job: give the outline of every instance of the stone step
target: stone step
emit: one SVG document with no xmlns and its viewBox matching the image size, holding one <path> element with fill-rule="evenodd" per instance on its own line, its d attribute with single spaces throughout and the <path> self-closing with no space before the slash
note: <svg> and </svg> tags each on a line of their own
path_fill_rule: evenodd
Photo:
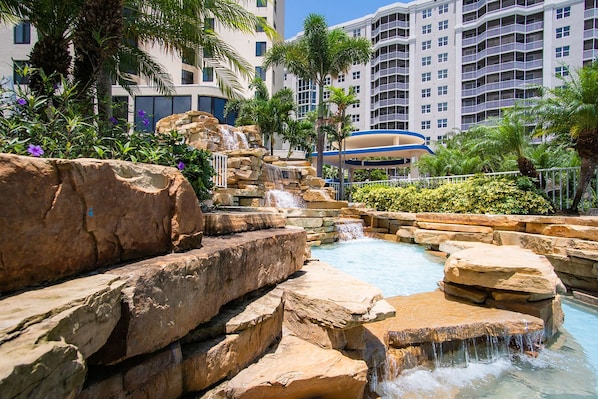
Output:
<svg viewBox="0 0 598 399">
<path fill-rule="evenodd" d="M 367 381 L 368 368 L 365 362 L 348 358 L 338 351 L 330 349 L 324 349 L 295 337 L 287 336 L 281 340 L 274 352 L 266 355 L 257 362 L 242 371 L 230 380 L 213 389 L 200 398 L 207 399 L 296 399 L 315 398 L 338 399 L 362 399 Z"/>
<path fill-rule="evenodd" d="M 246 212 L 242 213 L 226 212 L 203 213 L 204 223 L 204 235 L 209 236 L 215 236 L 259 230 L 273 228 L 281 228 L 285 226 L 285 221 L 281 214 L 261 212 L 250 213 Z"/>
</svg>

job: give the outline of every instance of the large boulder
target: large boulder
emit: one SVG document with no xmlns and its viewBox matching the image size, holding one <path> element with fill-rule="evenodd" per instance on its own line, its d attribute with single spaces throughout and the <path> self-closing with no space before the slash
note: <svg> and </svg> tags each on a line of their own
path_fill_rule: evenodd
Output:
<svg viewBox="0 0 598 399">
<path fill-rule="evenodd" d="M 0 154 L 0 260 L 0 291 L 9 291 L 48 280 L 52 280 L 122 262 L 201 246 L 202 216 L 197 198 L 190 184 L 176 168 L 109 160 L 81 159 L 76 160 L 46 159 Z"/>
</svg>

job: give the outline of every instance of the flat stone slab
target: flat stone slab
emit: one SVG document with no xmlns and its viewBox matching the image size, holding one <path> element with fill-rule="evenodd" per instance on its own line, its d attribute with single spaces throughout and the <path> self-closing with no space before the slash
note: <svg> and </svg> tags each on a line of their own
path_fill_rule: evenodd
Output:
<svg viewBox="0 0 598 399">
<path fill-rule="evenodd" d="M 446 241 L 439 244 L 439 250 L 448 254 L 452 254 L 456 252 L 462 251 L 462 250 L 471 248 L 489 246 L 494 246 L 493 244 L 489 244 L 485 243 L 468 241 Z"/>
<path fill-rule="evenodd" d="M 243 213 L 236 213 L 228 212 L 224 213 L 218 212 L 212 213 L 204 213 L 204 235 L 211 236 L 216 236 L 235 233 L 273 228 L 281 228 L 285 226 L 285 221 L 281 214 L 267 213 L 251 213 L 247 212 Z"/>
<path fill-rule="evenodd" d="M 419 228 L 414 230 L 414 234 L 413 237 L 416 243 L 421 244 L 434 245 L 438 245 L 446 241 L 467 241 L 487 243 L 492 243 L 493 239 L 493 234 L 488 232 L 484 233 L 463 232 L 455 231 L 429 230 Z"/>
<path fill-rule="evenodd" d="M 380 290 L 376 287 L 354 278 L 323 262 L 311 261 L 287 281 L 277 287 L 284 291 L 285 311 L 296 313 L 299 319 L 306 319 L 326 327 L 346 329 L 394 315 L 394 308 L 384 301 Z"/>
<path fill-rule="evenodd" d="M 388 302 L 397 309 L 397 316 L 363 326 L 382 342 L 387 342 L 389 347 L 401 348 L 414 344 L 429 342 L 441 342 L 488 336 L 499 336 L 543 332 L 544 326 L 542 319 L 527 314 L 523 314 L 510 311 L 483 307 L 454 300 L 446 299 L 444 294 L 440 291 L 406 296 L 387 298 Z"/>
<path fill-rule="evenodd" d="M 365 362 L 360 360 L 353 360 L 332 349 L 323 349 L 295 337 L 288 336 L 283 338 L 274 352 L 265 356 L 256 363 L 250 366 L 228 381 L 215 388 L 201 398 L 208 399 L 296 399 L 315 398 L 338 399 L 362 399 L 367 379 L 368 368 Z"/>
<path fill-rule="evenodd" d="M 555 273 L 551 264 L 545 257 L 515 246 L 485 246 L 470 248 L 454 253 L 447 259 L 444 269 L 444 281 L 469 286 L 475 286 L 495 289 L 530 293 L 556 295 L 558 290 L 562 290 L 562 284 Z"/>
<path fill-rule="evenodd" d="M 493 228 L 486 226 L 482 226 L 461 224 L 443 223 L 417 222 L 417 226 L 422 229 L 431 230 L 449 231 L 456 232 L 479 233 L 493 233 Z"/>
<path fill-rule="evenodd" d="M 525 221 L 516 216 L 508 215 L 492 215 L 470 214 L 431 213 L 417 213 L 416 218 L 417 222 L 447 223 L 454 224 L 475 225 L 492 227 L 499 230 L 506 230 L 525 231 Z"/>
</svg>

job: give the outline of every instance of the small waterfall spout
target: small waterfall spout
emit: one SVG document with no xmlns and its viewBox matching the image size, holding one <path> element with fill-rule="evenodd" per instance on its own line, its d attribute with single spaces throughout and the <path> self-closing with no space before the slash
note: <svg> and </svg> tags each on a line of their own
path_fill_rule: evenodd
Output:
<svg viewBox="0 0 598 399">
<path fill-rule="evenodd" d="M 363 226 L 363 221 L 359 219 L 347 219 L 339 221 L 335 225 L 335 229 L 338 234 L 339 241 L 347 241 L 365 238 Z"/>
<path fill-rule="evenodd" d="M 218 128 L 221 134 L 222 138 L 222 144 L 223 150 L 234 150 L 245 149 L 249 148 L 248 140 L 245 134 L 240 132 L 231 130 L 228 126 L 224 125 L 220 125 Z"/>
<path fill-rule="evenodd" d="M 266 205 L 269 206 L 283 208 L 304 208 L 304 201 L 300 196 L 284 189 L 284 183 L 285 179 L 289 179 L 291 173 L 295 171 L 285 169 L 269 164 L 264 164 L 263 168 L 265 174 L 266 182 L 270 184 L 273 188 L 269 189 L 266 194 Z"/>
</svg>

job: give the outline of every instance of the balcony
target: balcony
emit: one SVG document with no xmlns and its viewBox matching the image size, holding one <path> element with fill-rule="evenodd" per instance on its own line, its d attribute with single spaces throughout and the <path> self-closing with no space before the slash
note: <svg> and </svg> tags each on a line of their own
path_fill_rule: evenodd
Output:
<svg viewBox="0 0 598 399">
<path fill-rule="evenodd" d="M 518 99 L 516 98 L 511 98 L 505 99 L 491 101 L 487 101 L 483 103 L 471 106 L 462 106 L 462 114 L 475 114 L 489 110 L 494 109 L 500 109 L 513 106 Z"/>
<path fill-rule="evenodd" d="M 408 106 L 409 104 L 409 99 L 407 98 L 389 98 L 391 99 L 380 100 L 376 102 L 372 103 L 372 109 L 375 109 L 388 106 Z"/>
<path fill-rule="evenodd" d="M 584 13 L 584 19 L 589 19 L 598 18 L 598 9 L 596 8 L 592 8 L 594 9 L 585 10 Z"/>
<path fill-rule="evenodd" d="M 372 37 L 374 37 L 379 33 L 382 31 L 389 30 L 395 28 L 403 28 L 408 29 L 410 24 L 409 25 L 409 21 L 393 21 L 386 23 L 382 24 L 377 28 L 372 30 Z"/>
<path fill-rule="evenodd" d="M 483 76 L 493 73 L 504 72 L 514 70 L 529 70 L 542 68 L 543 64 L 543 59 L 528 61 L 527 62 L 521 61 L 514 61 L 490 65 L 472 72 L 466 72 L 462 74 L 462 81 L 478 79 Z"/>
<path fill-rule="evenodd" d="M 393 75 L 408 75 L 409 73 L 409 68 L 407 67 L 392 67 L 390 68 L 382 69 L 375 73 L 373 75 L 372 79 L 375 80 L 381 77 Z"/>
<path fill-rule="evenodd" d="M 594 29 L 585 30 L 584 33 L 584 39 L 598 38 L 598 29 L 594 28 Z"/>
<path fill-rule="evenodd" d="M 489 92 L 502 90 L 515 89 L 524 89 L 530 86 L 542 85 L 544 79 L 540 78 L 539 78 L 525 80 L 517 79 L 499 82 L 486 83 L 485 85 L 479 86 L 475 88 L 469 89 L 462 89 L 462 97 L 473 97 Z"/>
<path fill-rule="evenodd" d="M 520 43 L 516 42 L 502 45 L 500 46 L 490 47 L 475 54 L 470 55 L 462 56 L 462 64 L 465 64 L 479 61 L 487 56 L 516 51 L 520 51 L 521 52 L 538 50 L 543 48 L 543 40 L 539 40 L 534 42 L 528 43 Z"/>
<path fill-rule="evenodd" d="M 382 92 L 393 90 L 408 90 L 409 88 L 409 84 L 407 83 L 403 83 L 395 82 L 393 83 L 383 84 L 378 87 L 373 89 L 372 91 L 372 95 L 374 95 L 378 94 Z"/>
<path fill-rule="evenodd" d="M 593 60 L 597 58 L 598 58 L 598 49 L 591 49 L 587 50 L 584 50 L 583 53 L 583 60 Z"/>
<path fill-rule="evenodd" d="M 408 114 L 404 114 L 394 113 L 396 114 L 391 114 L 381 115 L 377 117 L 372 117 L 371 122 L 373 124 L 377 124 L 383 122 L 396 121 L 407 122 L 409 118 L 408 119 Z"/>
<path fill-rule="evenodd" d="M 505 26 L 498 27 L 487 31 L 481 34 L 474 37 L 468 38 L 462 40 L 462 46 L 465 47 L 478 44 L 484 41 L 489 38 L 493 38 L 512 33 L 519 33 L 523 34 L 530 33 L 540 30 L 542 30 L 544 26 L 543 21 L 539 21 L 531 24 L 513 24 Z"/>
<path fill-rule="evenodd" d="M 382 54 L 372 60 L 372 65 L 375 65 L 380 62 L 393 59 L 409 59 L 409 52 L 407 51 L 404 52 L 400 51 L 393 51 L 395 52 L 391 52 L 384 54 Z"/>
</svg>

